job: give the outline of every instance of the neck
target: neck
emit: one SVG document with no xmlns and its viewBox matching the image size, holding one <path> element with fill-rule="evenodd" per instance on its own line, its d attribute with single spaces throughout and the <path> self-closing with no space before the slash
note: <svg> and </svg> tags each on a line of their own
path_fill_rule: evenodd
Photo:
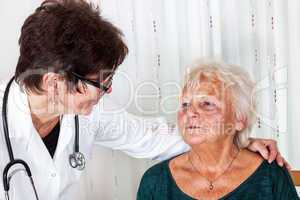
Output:
<svg viewBox="0 0 300 200">
<path fill-rule="evenodd" d="M 192 148 L 191 147 L 190 157 L 197 166 L 198 169 L 202 171 L 207 171 L 212 172 L 221 171 L 226 167 L 227 167 L 230 161 L 232 161 L 237 154 L 239 150 L 238 149 L 234 144 L 233 141 L 233 137 L 226 137 L 228 138 L 223 138 L 218 141 L 215 141 L 211 143 L 206 143 L 199 145 L 195 145 L 191 146 Z"/>
<path fill-rule="evenodd" d="M 29 95 L 28 93 L 28 102 L 31 114 L 32 120 L 32 122 L 34 126 L 37 130 L 41 137 L 43 137 L 47 136 L 59 120 L 59 118 L 60 114 L 56 111 L 56 109 L 54 105 L 49 105 L 48 101 L 48 97 L 45 95 L 38 95 L 30 93 Z"/>
</svg>

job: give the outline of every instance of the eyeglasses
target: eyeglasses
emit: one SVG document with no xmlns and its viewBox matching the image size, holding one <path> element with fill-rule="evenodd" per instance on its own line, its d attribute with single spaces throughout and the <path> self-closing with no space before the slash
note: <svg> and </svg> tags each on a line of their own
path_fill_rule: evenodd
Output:
<svg viewBox="0 0 300 200">
<path fill-rule="evenodd" d="M 87 79 L 84 77 L 74 72 L 71 72 L 76 78 L 84 82 L 86 82 L 86 83 L 98 88 L 106 93 L 108 92 L 111 87 L 112 83 L 112 77 L 113 75 L 110 76 L 108 80 L 105 84 L 99 83 L 101 82 L 94 81 Z"/>
</svg>

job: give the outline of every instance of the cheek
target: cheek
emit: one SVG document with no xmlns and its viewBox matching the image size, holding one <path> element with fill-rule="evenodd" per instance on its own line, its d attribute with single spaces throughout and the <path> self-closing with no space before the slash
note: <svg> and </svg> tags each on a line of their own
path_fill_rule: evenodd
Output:
<svg viewBox="0 0 300 200">
<path fill-rule="evenodd" d="M 215 137 L 219 137 L 221 135 L 231 135 L 235 133 L 235 126 L 232 120 L 227 117 L 227 114 L 223 115 L 224 114 L 219 114 L 215 116 L 208 122 L 210 128 L 210 132 L 216 134 Z"/>
<path fill-rule="evenodd" d="M 184 111 L 180 110 L 177 112 L 177 122 L 178 126 L 182 131 L 182 129 L 184 125 L 187 120 L 186 119 L 186 113 Z"/>
<path fill-rule="evenodd" d="M 177 113 L 177 120 L 179 121 L 184 117 L 185 113 L 181 110 L 180 109 Z"/>
<path fill-rule="evenodd" d="M 74 99 L 73 104 L 71 109 L 77 114 L 87 115 L 91 113 L 94 104 L 88 99 L 84 97 L 79 98 L 79 97 Z"/>
<path fill-rule="evenodd" d="M 62 95 L 60 97 L 60 102 L 63 106 L 65 108 L 69 108 L 72 103 L 72 102 L 74 98 L 73 96 L 75 96 L 71 93 L 62 93 Z"/>
<path fill-rule="evenodd" d="M 219 124 L 224 122 L 224 115 L 220 113 L 215 113 L 217 114 L 212 114 L 214 115 L 204 117 L 204 119 L 208 119 L 204 121 L 206 121 L 213 124 Z"/>
<path fill-rule="evenodd" d="M 91 100 L 86 96 L 82 96 L 78 97 L 74 99 L 74 105 L 78 108 L 83 108 L 89 106 L 91 104 Z"/>
<path fill-rule="evenodd" d="M 71 110 L 76 111 L 77 106 L 78 108 L 78 104 L 80 101 L 80 97 L 77 96 L 79 95 L 71 94 L 68 99 L 66 103 L 66 107 L 67 107 Z"/>
<path fill-rule="evenodd" d="M 220 114 L 221 113 L 217 113 L 212 116 L 208 117 L 207 118 L 205 121 L 206 122 L 206 126 L 212 135 L 213 134 L 218 134 L 222 132 L 224 125 L 224 115 Z"/>
<path fill-rule="evenodd" d="M 88 102 L 88 98 L 84 95 L 80 94 L 73 94 L 71 97 L 69 102 L 68 103 L 68 107 L 72 107 L 70 108 L 75 111 L 80 111 L 78 110 L 83 109 L 87 106 Z"/>
</svg>

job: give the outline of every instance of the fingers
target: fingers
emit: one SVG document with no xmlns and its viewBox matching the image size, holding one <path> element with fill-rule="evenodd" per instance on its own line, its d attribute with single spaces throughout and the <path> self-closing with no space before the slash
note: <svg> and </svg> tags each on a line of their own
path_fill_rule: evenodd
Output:
<svg viewBox="0 0 300 200">
<path fill-rule="evenodd" d="M 268 162 L 270 163 L 274 161 L 277 157 L 278 155 L 278 153 L 280 157 L 281 157 L 279 153 L 278 150 L 277 146 L 277 142 L 274 140 L 268 140 L 264 141 L 265 146 L 268 148 L 269 154 Z"/>
<path fill-rule="evenodd" d="M 283 167 L 285 159 L 284 161 L 284 158 L 280 155 L 282 154 L 278 153 L 276 159 L 276 161 L 279 166 Z"/>
<path fill-rule="evenodd" d="M 253 145 L 252 143 L 254 149 L 260 153 L 263 158 L 267 160 L 269 157 L 269 152 L 267 148 L 264 144 L 263 142 L 259 141 L 255 141 L 254 143 L 253 141 Z"/>
<path fill-rule="evenodd" d="M 268 157 L 268 161 L 269 163 L 273 162 L 276 159 L 277 164 L 282 167 L 286 167 L 289 170 L 291 170 L 291 165 L 284 159 L 279 151 L 277 146 L 277 142 L 274 140 L 269 140 L 265 141 L 265 144 L 269 150 L 270 154 L 269 159 Z"/>
<path fill-rule="evenodd" d="M 290 164 L 282 157 L 280 153 L 279 152 L 276 158 L 276 161 L 279 166 L 284 167 L 285 167 L 289 170 L 293 169 L 292 168 Z"/>
<path fill-rule="evenodd" d="M 254 152 L 259 152 L 264 159 L 268 160 L 269 163 L 272 163 L 275 159 L 277 163 L 277 164 L 282 167 L 285 167 L 289 170 L 291 170 L 291 166 L 281 155 L 279 151 L 277 146 L 277 142 L 275 140 L 267 139 L 252 139 L 248 148 L 249 149 Z"/>
</svg>

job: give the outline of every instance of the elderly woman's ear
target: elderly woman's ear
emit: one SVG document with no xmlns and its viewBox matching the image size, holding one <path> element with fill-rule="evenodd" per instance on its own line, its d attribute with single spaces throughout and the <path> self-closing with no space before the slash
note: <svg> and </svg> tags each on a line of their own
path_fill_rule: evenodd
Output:
<svg viewBox="0 0 300 200">
<path fill-rule="evenodd" d="M 236 130 L 239 131 L 243 130 L 245 126 L 243 122 L 239 121 L 240 122 L 236 122 L 235 127 Z"/>
<path fill-rule="evenodd" d="M 246 126 L 247 120 L 247 118 L 245 117 L 238 119 L 237 120 L 235 124 L 235 129 L 238 131 L 242 131 L 247 125 Z"/>
</svg>

